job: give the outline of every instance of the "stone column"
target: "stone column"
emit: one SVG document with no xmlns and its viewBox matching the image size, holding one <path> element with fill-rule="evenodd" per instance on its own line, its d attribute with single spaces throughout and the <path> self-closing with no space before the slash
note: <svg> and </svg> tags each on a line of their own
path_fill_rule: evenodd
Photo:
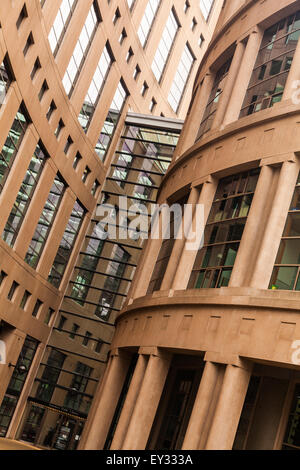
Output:
<svg viewBox="0 0 300 470">
<path fill-rule="evenodd" d="M 203 374 L 195 401 L 192 413 L 189 422 L 182 448 L 182 450 L 199 450 L 199 443 L 203 429 L 205 423 L 208 415 L 218 376 L 219 371 L 217 365 L 211 362 L 206 362 Z"/>
<path fill-rule="evenodd" d="M 194 250 L 189 250 L 184 247 L 181 258 L 177 262 L 176 270 L 174 278 L 172 285 L 172 289 L 177 290 L 183 290 L 187 288 L 189 280 L 198 251 L 198 249 Z M 217 187 L 218 182 L 211 178 L 207 178 L 207 180 L 203 183 L 201 192 L 198 200 L 198 204 L 204 206 L 204 228 L 208 218 Z M 195 221 L 193 219 L 192 230 L 195 225 Z M 186 243 L 190 243 L 187 239 Z"/>
<path fill-rule="evenodd" d="M 223 122 L 223 126 L 225 126 L 232 122 L 238 120 L 249 83 L 255 64 L 263 35 L 262 31 L 257 28 L 251 32 L 248 39 L 242 59 L 239 65 L 234 88 L 232 91 L 224 118 Z"/>
<path fill-rule="evenodd" d="M 300 93 L 295 91 L 300 89 L 300 40 L 299 38 L 292 64 L 287 80 L 283 96 L 283 100 L 293 99 L 293 95 L 296 93 L 297 102 L 293 104 L 299 104 L 300 97 Z"/>
<path fill-rule="evenodd" d="M 273 168 L 271 166 L 265 165 L 261 169 L 254 196 L 241 241 L 228 287 L 239 287 L 247 285 L 247 277 L 249 277 L 254 256 L 259 245 L 264 227 L 262 221 L 266 220 L 270 209 L 270 200 L 273 196 L 272 189 L 272 184 L 276 175 Z"/>
<path fill-rule="evenodd" d="M 139 393 L 143 380 L 147 365 L 147 357 L 143 355 L 139 355 L 139 356 L 132 379 L 130 385 L 123 407 L 110 449 L 111 450 L 118 450 L 122 449 L 122 445 L 126 436 L 127 431 L 134 408 L 136 402 L 138 397 Z"/>
<path fill-rule="evenodd" d="M 222 125 L 226 111 L 228 108 L 228 106 L 232 92 L 236 83 L 237 76 L 240 70 L 240 68 L 245 49 L 245 44 L 241 41 L 237 45 L 234 54 L 224 87 L 217 109 L 215 117 L 212 126 L 211 130 L 218 129 Z"/>
<path fill-rule="evenodd" d="M 122 448 L 124 450 L 144 450 L 146 446 L 150 433 L 164 386 L 169 369 L 171 359 L 171 355 L 167 353 L 158 351 L 156 349 L 151 353 L 145 374 L 136 402 L 131 418 L 126 436 Z"/>
<path fill-rule="evenodd" d="M 98 392 L 94 398 L 95 404 L 90 413 L 85 431 L 80 443 L 79 449 L 84 450 L 99 450 L 103 449 L 106 439 L 122 389 L 127 373 L 130 364 L 131 356 L 122 351 L 117 350 L 112 353 L 112 355 L 102 383 Z"/>
<path fill-rule="evenodd" d="M 264 233 L 259 247 L 259 251 L 256 257 L 255 264 L 251 277 L 250 287 L 261 289 L 267 289 L 269 284 L 271 275 L 278 251 L 288 212 L 294 191 L 299 171 L 299 165 L 294 161 L 284 161 L 280 172 L 277 186 L 269 216 L 266 222 Z"/>
<path fill-rule="evenodd" d="M 233 445 L 239 421 L 251 376 L 251 364 L 249 368 L 243 368 L 232 365 L 227 365 L 221 390 L 214 417 L 206 445 L 206 450 L 231 450 Z"/>
<path fill-rule="evenodd" d="M 160 291 L 171 289 L 173 280 L 176 273 L 181 256 L 185 246 L 186 240 L 184 232 L 184 222 L 185 218 L 184 209 L 183 207 L 183 215 L 181 225 L 180 223 L 179 233 L 182 237 L 175 240 L 174 244 L 169 260 L 167 267 L 162 283 Z M 195 187 L 191 189 L 187 204 L 193 206 L 192 209 L 193 215 L 195 211 L 195 206 L 199 199 L 199 189 Z M 188 228 L 188 232 L 190 231 L 191 223 Z"/>
</svg>

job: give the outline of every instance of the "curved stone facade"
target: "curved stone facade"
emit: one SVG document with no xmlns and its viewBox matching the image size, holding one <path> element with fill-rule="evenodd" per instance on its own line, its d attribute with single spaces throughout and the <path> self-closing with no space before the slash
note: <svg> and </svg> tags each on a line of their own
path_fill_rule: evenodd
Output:
<svg viewBox="0 0 300 470">
<path fill-rule="evenodd" d="M 159 203 L 173 204 L 185 198 L 186 203 L 204 205 L 204 248 L 192 251 L 187 249 L 188 240 L 176 239 L 164 245 L 160 240 L 149 240 L 131 288 L 126 306 L 118 318 L 109 364 L 94 407 L 94 416 L 82 446 L 115 449 L 299 449 L 300 442 L 297 436 L 299 373 L 299 267 L 300 233 L 297 228 L 300 141 L 299 130 L 300 36 L 300 2 L 285 0 L 278 2 L 253 1 L 226 2 L 214 36 L 197 73 L 191 104 L 173 160 L 160 188 Z M 116 407 L 120 416 L 112 421 L 115 431 L 107 434 L 113 415 L 100 425 L 100 417 L 105 407 L 115 411 Z M 116 376 L 118 367 L 129 371 L 127 377 Z M 124 382 L 129 392 L 122 392 L 123 404 L 118 401 Z M 197 221 L 194 209 L 193 228 Z"/>
</svg>

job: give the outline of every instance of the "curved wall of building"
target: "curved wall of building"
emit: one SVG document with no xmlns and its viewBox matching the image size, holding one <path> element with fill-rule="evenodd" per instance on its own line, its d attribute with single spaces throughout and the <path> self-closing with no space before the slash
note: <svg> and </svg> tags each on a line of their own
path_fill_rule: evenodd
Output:
<svg viewBox="0 0 300 470">
<path fill-rule="evenodd" d="M 298 349 L 299 333 L 299 260 L 300 240 L 297 225 L 299 206 L 299 109 L 300 19 L 299 2 L 284 0 L 278 2 L 245 1 L 225 4 L 216 32 L 197 73 L 191 104 L 173 160 L 160 188 L 159 202 L 170 204 L 184 201 L 194 207 L 192 228 L 196 229 L 204 222 L 204 247 L 189 249 L 190 241 L 184 238 L 169 241 L 149 240 L 130 291 L 126 307 L 118 317 L 109 366 L 95 405 L 95 415 L 84 443 L 87 448 L 107 446 L 112 449 L 267 449 L 300 448 L 294 420 L 287 421 L 290 413 L 296 416 L 299 375 Z M 119 405 L 120 419 L 113 421 L 115 429 L 108 440 L 105 424 L 96 429 L 104 403 L 114 409 L 124 380 L 129 380 L 130 386 L 123 405 Z M 132 354 L 139 354 L 132 379 L 116 378 L 116 369 L 124 368 Z M 166 425 L 175 409 L 180 410 L 176 427 Z M 173 412 L 170 396 L 185 396 L 186 407 L 175 401 Z M 201 380 L 187 379 L 187 371 L 197 373 L 203 367 Z M 204 206 L 204 217 L 197 219 L 196 205 Z M 108 398 L 108 387 L 116 394 Z"/>
</svg>

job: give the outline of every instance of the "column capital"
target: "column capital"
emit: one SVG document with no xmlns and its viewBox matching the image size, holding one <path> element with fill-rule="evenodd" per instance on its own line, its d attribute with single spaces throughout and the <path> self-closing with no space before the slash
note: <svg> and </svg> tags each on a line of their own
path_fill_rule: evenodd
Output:
<svg viewBox="0 0 300 470">
<path fill-rule="evenodd" d="M 151 356 L 160 357 L 161 359 L 170 360 L 172 356 L 173 355 L 169 352 L 163 349 L 157 347 L 151 346 L 147 347 L 140 347 L 139 352 L 138 350 L 139 355 Z"/>
<path fill-rule="evenodd" d="M 294 152 L 290 152 L 290 153 L 278 155 L 270 157 L 263 158 L 260 163 L 260 167 L 276 165 L 281 164 L 283 164 L 287 162 L 292 163 L 297 163 L 297 156 Z"/>
<path fill-rule="evenodd" d="M 253 367 L 253 363 L 249 360 L 243 358 L 237 355 L 233 354 L 227 354 L 225 355 L 219 352 L 208 351 L 205 353 L 204 360 L 205 362 L 209 362 L 217 364 L 224 364 L 222 365 L 237 367 L 251 372 Z"/>
</svg>

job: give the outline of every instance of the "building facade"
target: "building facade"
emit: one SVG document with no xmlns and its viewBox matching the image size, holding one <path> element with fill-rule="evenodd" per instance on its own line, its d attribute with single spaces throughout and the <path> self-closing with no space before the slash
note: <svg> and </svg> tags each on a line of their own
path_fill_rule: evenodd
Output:
<svg viewBox="0 0 300 470">
<path fill-rule="evenodd" d="M 46 448 L 76 450 L 95 392 L 105 369 L 116 317 L 128 292 L 141 250 L 142 241 L 135 236 L 126 241 L 104 239 L 109 225 L 103 226 L 97 210 L 106 205 L 119 226 L 124 224 L 118 196 L 124 196 L 138 204 L 155 202 L 159 186 L 172 158 L 189 104 L 197 69 L 210 41 L 222 5 L 219 1 L 181 2 L 150 0 L 4 0 L 0 6 L 0 147 L 0 204 L 1 208 L 0 279 L 0 436 L 19 439 Z"/>
<path fill-rule="evenodd" d="M 299 356 L 300 322 L 299 301 L 300 233 L 298 228 L 300 179 L 299 153 L 300 79 L 300 1 L 226 0 L 215 33 L 196 76 L 190 108 L 171 164 L 159 190 L 159 203 L 192 205 L 194 212 L 189 235 L 198 230 L 197 207 L 204 207 L 204 228 L 203 243 L 191 247 L 189 237 L 165 240 L 148 240 L 124 307 L 118 317 L 108 365 L 80 444 L 82 449 L 229 450 L 300 450 L 299 412 L 300 367 Z"/>
</svg>

